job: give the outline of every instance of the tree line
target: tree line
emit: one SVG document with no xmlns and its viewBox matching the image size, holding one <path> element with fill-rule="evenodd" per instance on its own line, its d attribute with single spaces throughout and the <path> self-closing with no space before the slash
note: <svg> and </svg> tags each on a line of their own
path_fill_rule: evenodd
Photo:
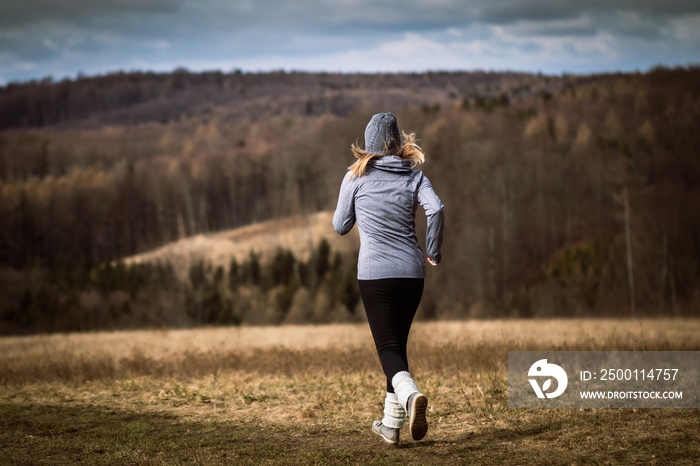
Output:
<svg viewBox="0 0 700 466">
<path fill-rule="evenodd" d="M 422 318 L 650 314 L 677 315 L 697 312 L 700 302 L 700 228 L 698 217 L 700 170 L 697 161 L 700 145 L 700 70 L 692 67 L 636 73 L 575 77 L 449 74 L 404 75 L 320 75 L 269 74 L 267 91 L 194 111 L 192 106 L 178 119 L 86 127 L 81 123 L 0 131 L 0 274 L 4 309 L 19 309 L 26 299 L 11 290 L 26 289 L 35 297 L 51 270 L 104 264 L 187 236 L 245 225 L 257 221 L 334 209 L 341 178 L 352 159 L 348 145 L 361 139 L 367 119 L 377 111 L 393 110 L 403 130 L 416 132 L 428 159 L 423 168 L 446 207 L 445 263 L 430 272 L 421 311 Z M 310 94 L 300 82 L 313 77 Z M 287 291 L 292 300 L 304 286 Z"/>
<path fill-rule="evenodd" d="M 345 100 L 342 94 L 359 90 L 380 91 L 403 89 L 429 90 L 460 86 L 462 93 L 473 95 L 478 84 L 486 87 L 507 80 L 517 80 L 520 84 L 513 92 L 528 92 L 537 80 L 524 73 L 489 73 L 485 72 L 457 73 L 432 72 L 397 74 L 352 74 L 295 72 L 247 73 L 237 70 L 227 73 L 220 71 L 191 72 L 183 67 L 168 73 L 142 72 L 119 72 L 89 77 L 81 75 L 74 79 L 66 78 L 56 83 L 51 77 L 25 82 L 12 82 L 0 88 L 0 129 L 37 127 L 55 125 L 87 124 L 93 126 L 104 124 L 133 124 L 151 121 L 166 122 L 180 119 L 183 115 L 211 110 L 211 106 L 248 104 L 253 99 L 286 99 L 300 97 L 294 104 L 295 110 L 308 115 L 326 112 L 342 115 L 357 104 L 356 99 Z"/>
<path fill-rule="evenodd" d="M 326 240 L 321 240 L 306 261 L 298 260 L 290 250 L 278 249 L 269 263 L 262 263 L 259 256 L 251 251 L 248 258 L 240 263 L 233 258 L 228 267 L 215 267 L 203 260 L 196 261 L 189 267 L 185 280 L 181 280 L 170 263 L 127 263 L 122 260 L 100 264 L 62 264 L 41 272 L 41 276 L 33 278 L 41 285 L 16 290 L 17 298 L 11 306 L 6 306 L 0 317 L 0 334 L 105 330 L 121 328 L 172 328 L 211 325 L 264 325 L 314 323 L 355 322 L 364 320 L 356 278 L 356 261 L 333 251 Z"/>
</svg>

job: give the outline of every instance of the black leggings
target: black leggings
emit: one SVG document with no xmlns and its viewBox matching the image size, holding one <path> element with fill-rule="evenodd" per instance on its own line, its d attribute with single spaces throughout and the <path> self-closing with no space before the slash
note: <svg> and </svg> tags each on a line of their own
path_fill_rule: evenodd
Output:
<svg viewBox="0 0 700 466">
<path fill-rule="evenodd" d="M 373 280 L 358 280 L 361 295 L 370 327 L 382 367 L 387 378 L 387 392 L 395 393 L 391 382 L 396 373 L 409 370 L 406 350 L 408 337 L 412 322 L 423 293 L 424 279 L 406 278 L 389 278 Z"/>
</svg>

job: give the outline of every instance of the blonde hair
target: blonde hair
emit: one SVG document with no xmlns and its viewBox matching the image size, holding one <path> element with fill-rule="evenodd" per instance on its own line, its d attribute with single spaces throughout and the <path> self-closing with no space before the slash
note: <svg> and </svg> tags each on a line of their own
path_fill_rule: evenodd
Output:
<svg viewBox="0 0 700 466">
<path fill-rule="evenodd" d="M 395 155 L 403 159 L 413 160 L 412 168 L 414 168 L 425 161 L 425 156 L 422 150 L 416 143 L 415 133 L 408 134 L 402 131 L 402 145 L 396 154 L 386 154 L 389 155 Z M 360 177 L 365 176 L 367 164 L 374 159 L 383 157 L 383 155 L 377 154 L 370 154 L 364 149 L 359 148 L 353 143 L 351 147 L 353 154 L 357 160 L 347 169 L 350 171 L 350 178 L 355 176 Z"/>
</svg>

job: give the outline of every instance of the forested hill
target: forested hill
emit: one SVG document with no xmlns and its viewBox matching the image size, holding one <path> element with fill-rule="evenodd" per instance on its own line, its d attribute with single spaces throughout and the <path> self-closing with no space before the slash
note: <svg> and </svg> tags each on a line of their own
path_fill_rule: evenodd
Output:
<svg viewBox="0 0 700 466">
<path fill-rule="evenodd" d="M 108 124 L 133 124 L 153 121 L 163 123 L 211 111 L 212 107 L 229 106 L 228 115 L 256 119 L 276 114 L 311 115 L 331 114 L 344 117 L 364 104 L 382 103 L 386 105 L 433 104 L 464 97 L 478 99 L 480 91 L 488 99 L 555 91 L 568 83 L 585 81 L 592 78 L 540 79 L 532 75 L 512 73 L 485 73 L 365 74 L 292 73 L 242 73 L 238 71 L 226 74 L 218 71 L 195 73 L 180 69 L 170 73 L 116 73 L 91 78 L 83 77 L 54 82 L 50 78 L 23 83 L 12 83 L 0 89 L 0 128 L 22 128 L 55 125 L 80 125 L 92 127 Z"/>
<path fill-rule="evenodd" d="M 365 124 L 374 112 L 394 111 L 403 130 L 416 133 L 428 157 L 424 169 L 446 207 L 445 262 L 430 272 L 420 315 L 426 317 L 697 313 L 700 305 L 700 163 L 700 68 L 657 69 L 646 73 L 556 77 L 513 73 L 340 74 L 274 73 L 123 73 L 58 82 L 33 82 L 0 87 L 0 286 L 2 319 L 30 328 L 44 309 L 107 309 L 116 285 L 98 287 L 95 267 L 183 238 L 269 220 L 333 210 L 342 174 L 352 161 L 349 144 L 362 140 Z M 285 303 L 289 304 L 304 288 L 316 300 L 319 292 L 299 285 L 301 260 L 289 258 L 293 269 Z M 340 297 L 345 281 L 329 281 Z M 212 282 L 217 271 L 201 272 Z"/>
</svg>

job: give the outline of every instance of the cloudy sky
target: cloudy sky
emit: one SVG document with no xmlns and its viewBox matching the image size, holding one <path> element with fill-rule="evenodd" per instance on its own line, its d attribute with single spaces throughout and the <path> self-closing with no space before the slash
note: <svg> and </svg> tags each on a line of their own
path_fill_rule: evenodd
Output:
<svg viewBox="0 0 700 466">
<path fill-rule="evenodd" d="M 195 71 L 213 69 L 255 71 L 275 70 L 336 71 L 512 70 L 549 73 L 645 70 L 660 63 L 667 66 L 700 64 L 700 0 L 289 0 L 0 0 L 0 84 L 50 76 L 56 79 L 124 70 L 169 71 L 180 66 Z"/>
</svg>

